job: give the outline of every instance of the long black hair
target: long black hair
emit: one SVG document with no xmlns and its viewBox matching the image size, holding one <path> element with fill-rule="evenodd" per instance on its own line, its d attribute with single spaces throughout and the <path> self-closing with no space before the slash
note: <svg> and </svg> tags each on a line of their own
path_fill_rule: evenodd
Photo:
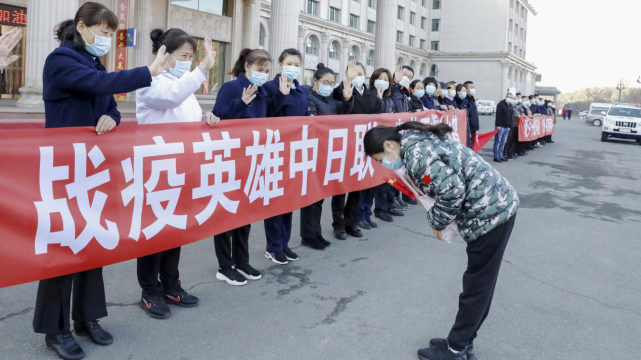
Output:
<svg viewBox="0 0 641 360">
<path fill-rule="evenodd" d="M 57 40 L 61 43 L 68 40 L 74 41 L 76 52 L 85 48 L 85 43 L 76 27 L 81 20 L 87 27 L 97 25 L 106 24 L 114 32 L 118 26 L 118 19 L 115 13 L 105 6 L 99 3 L 93 2 L 87 2 L 80 7 L 77 11 L 74 18 L 63 21 L 57 25 L 54 33 Z"/>
<path fill-rule="evenodd" d="M 367 156 L 371 156 L 379 153 L 384 152 L 384 141 L 390 141 L 401 142 L 401 136 L 400 131 L 405 130 L 416 130 L 424 132 L 429 132 L 440 138 L 443 138 L 454 130 L 447 124 L 428 125 L 415 121 L 411 121 L 402 124 L 396 127 L 378 126 L 369 130 L 364 137 L 364 151 Z"/>
<path fill-rule="evenodd" d="M 166 32 L 161 29 L 155 29 L 149 34 L 152 41 L 152 52 L 155 56 L 162 45 L 166 46 L 166 53 L 172 53 L 181 47 L 186 43 L 189 43 L 194 51 L 196 51 L 197 44 L 194 38 L 181 29 L 177 28 L 173 28 L 166 31 Z"/>
</svg>

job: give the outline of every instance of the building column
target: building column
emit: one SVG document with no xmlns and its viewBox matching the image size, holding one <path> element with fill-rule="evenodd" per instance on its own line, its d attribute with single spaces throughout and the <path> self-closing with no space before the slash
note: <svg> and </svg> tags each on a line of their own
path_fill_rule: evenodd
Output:
<svg viewBox="0 0 641 360">
<path fill-rule="evenodd" d="M 18 101 L 16 106 L 22 108 L 43 107 L 44 103 L 42 99 L 43 75 L 43 69 L 46 58 L 59 44 L 53 37 L 54 28 L 61 22 L 68 19 L 73 19 L 78 8 L 78 0 L 50 0 L 45 2 L 38 0 L 29 0 L 28 5 L 29 17 L 26 30 L 25 86 L 20 88 L 21 97 Z"/>
<path fill-rule="evenodd" d="M 258 41 L 254 41 L 257 37 L 256 29 L 260 30 L 259 29 L 260 24 L 255 22 L 256 18 L 254 12 L 259 10 L 257 9 L 260 4 L 256 4 L 256 0 L 243 0 L 243 9 L 242 7 L 243 15 L 243 25 L 242 29 L 243 33 L 243 47 L 253 49 L 257 47 Z"/>
<path fill-rule="evenodd" d="M 329 67 L 329 57 L 328 53 L 329 45 L 329 40 L 330 38 L 326 31 L 323 31 L 322 35 L 321 33 L 319 60 L 321 62 L 327 67 Z"/>
<path fill-rule="evenodd" d="M 510 73 L 510 61 L 505 60 L 501 62 L 503 72 L 503 76 L 501 94 L 499 98 L 504 98 L 507 92 L 508 91 L 506 90 L 510 88 L 509 71 Z"/>
<path fill-rule="evenodd" d="M 296 48 L 298 44 L 298 33 L 299 15 L 301 2 L 296 0 L 272 0 L 272 7 L 270 29 L 270 38 L 269 51 L 273 58 L 275 59 L 272 64 L 272 76 L 278 72 L 279 66 L 277 59 L 284 50 L 288 48 Z"/>
<path fill-rule="evenodd" d="M 349 59 L 349 49 L 351 44 L 348 43 L 349 40 L 345 38 L 346 39 L 342 39 L 342 47 L 341 62 L 341 66 L 338 72 L 342 75 L 338 78 L 341 79 L 341 80 L 345 78 L 344 75 L 350 60 Z M 367 77 L 367 74 L 364 76 Z"/>
<path fill-rule="evenodd" d="M 397 2 L 393 0 L 378 0 L 376 6 L 375 50 L 374 63 L 374 68 L 381 68 L 394 69 L 395 65 L 396 26 Z"/>
<path fill-rule="evenodd" d="M 300 67 L 301 68 L 301 72 L 298 79 L 299 83 L 301 83 L 304 81 L 305 63 L 305 57 L 307 56 L 306 52 L 305 41 L 305 37 L 307 30 L 307 28 L 303 26 L 299 26 L 298 31 L 298 45 L 297 49 L 301 52 L 302 55 Z"/>
</svg>

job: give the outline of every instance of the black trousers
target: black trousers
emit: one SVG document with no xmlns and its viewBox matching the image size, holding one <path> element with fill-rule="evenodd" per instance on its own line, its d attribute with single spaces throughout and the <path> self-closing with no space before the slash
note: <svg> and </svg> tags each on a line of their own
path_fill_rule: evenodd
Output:
<svg viewBox="0 0 641 360">
<path fill-rule="evenodd" d="M 102 268 L 94 269 L 39 281 L 33 324 L 35 333 L 54 334 L 60 329 L 70 330 L 70 309 L 72 319 L 78 322 L 96 320 L 107 316 L 107 312 L 103 279 L 102 274 Z M 73 308 L 71 309 L 72 287 L 73 289 Z"/>
<path fill-rule="evenodd" d="M 516 152 L 516 146 L 518 139 L 518 127 L 511 127 L 508 136 L 506 143 L 504 152 L 506 157 L 510 157 L 514 155 Z"/>
<path fill-rule="evenodd" d="M 377 191 L 375 195 L 375 209 L 374 211 L 376 215 L 380 215 L 382 213 L 389 213 L 393 206 L 395 195 L 394 188 L 387 183 L 383 183 L 377 187 Z"/>
<path fill-rule="evenodd" d="M 142 257 L 137 259 L 137 274 L 139 284 L 145 293 L 150 294 L 163 294 L 164 290 L 175 289 L 179 283 L 179 270 L 178 268 L 180 259 L 181 247 L 172 249 Z"/>
<path fill-rule="evenodd" d="M 300 212 L 300 234 L 301 238 L 306 239 L 316 239 L 322 236 L 321 218 L 322 214 L 322 207 L 324 200 L 319 201 L 301 209 Z"/>
<path fill-rule="evenodd" d="M 461 350 L 474 341 L 481 326 L 488 315 L 490 309 L 503 255 L 514 226 L 516 214 L 509 221 L 501 225 L 485 235 L 467 244 L 468 266 L 463 276 L 463 290 L 459 298 L 459 308 L 455 323 L 450 332 L 448 338 L 451 347 L 456 350 Z"/>
<path fill-rule="evenodd" d="M 345 230 L 346 227 L 351 228 L 356 228 L 357 219 L 359 211 L 360 199 L 360 191 L 355 191 L 347 194 L 337 195 L 332 198 L 331 206 L 332 210 L 333 221 L 332 225 L 335 230 Z"/>
<path fill-rule="evenodd" d="M 234 265 L 238 266 L 247 265 L 249 261 L 248 242 L 251 225 L 246 225 L 239 228 L 228 231 L 214 236 L 215 249 L 220 269 L 230 267 Z"/>
<path fill-rule="evenodd" d="M 361 191 L 360 197 L 359 212 L 357 218 L 357 222 L 366 221 L 371 218 L 372 214 L 372 209 L 374 202 L 375 196 L 377 192 L 378 186 Z"/>
<path fill-rule="evenodd" d="M 289 248 L 288 245 L 291 237 L 292 221 L 293 213 L 290 212 L 272 217 L 264 220 L 264 226 L 266 237 L 266 252 L 273 253 L 281 252 Z"/>
</svg>

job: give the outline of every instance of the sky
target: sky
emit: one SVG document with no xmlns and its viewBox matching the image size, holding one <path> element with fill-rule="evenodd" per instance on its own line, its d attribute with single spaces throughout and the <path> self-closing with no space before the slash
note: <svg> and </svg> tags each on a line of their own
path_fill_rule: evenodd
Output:
<svg viewBox="0 0 641 360">
<path fill-rule="evenodd" d="M 601 86 L 616 86 L 620 79 L 627 80 L 627 87 L 641 87 L 637 80 L 641 74 L 641 43 L 638 36 L 641 30 L 641 0 L 528 0 L 537 12 L 537 16 L 528 15 L 528 39 L 526 60 L 537 66 L 537 72 L 542 74 L 542 81 L 536 84 L 542 86 L 556 86 L 561 92 L 570 92 L 588 87 Z"/>
</svg>

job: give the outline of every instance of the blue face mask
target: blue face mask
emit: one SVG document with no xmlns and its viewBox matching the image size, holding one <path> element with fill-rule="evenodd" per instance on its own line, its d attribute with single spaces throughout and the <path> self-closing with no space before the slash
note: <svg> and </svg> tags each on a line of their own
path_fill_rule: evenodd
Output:
<svg viewBox="0 0 641 360">
<path fill-rule="evenodd" d="M 268 73 L 264 73 L 252 70 L 252 74 L 250 78 L 249 79 L 250 83 L 258 87 L 260 87 L 266 83 L 268 79 Z"/>
<path fill-rule="evenodd" d="M 467 93 L 466 92 L 462 92 L 459 96 L 461 99 L 465 99 L 467 97 Z"/>
<path fill-rule="evenodd" d="M 425 94 L 425 90 L 415 90 L 414 93 L 415 96 L 419 98 L 423 97 Z"/>
<path fill-rule="evenodd" d="M 402 168 L 403 167 L 403 163 L 401 158 L 400 157 L 395 155 L 396 157 L 394 161 L 389 161 L 386 156 L 382 161 L 382 165 L 387 168 L 391 170 L 398 170 Z M 385 155 L 387 155 L 387 149 L 385 149 Z"/>
<path fill-rule="evenodd" d="M 352 81 L 352 85 L 357 88 L 359 88 L 364 85 L 365 77 L 363 76 L 356 76 Z"/>
<path fill-rule="evenodd" d="M 287 80 L 289 81 L 293 81 L 293 80 L 298 78 L 300 74 L 301 70 L 300 67 L 292 66 L 283 66 L 283 70 L 282 73 L 287 76 Z"/>
<path fill-rule="evenodd" d="M 436 89 L 436 87 L 432 85 L 429 85 L 426 87 L 426 91 L 429 96 L 433 95 L 435 93 Z"/>
<path fill-rule="evenodd" d="M 95 36 L 95 40 L 93 45 L 88 45 L 86 40 L 83 38 L 86 44 L 86 51 L 90 54 L 96 57 L 101 57 L 108 53 L 111 47 L 112 39 L 108 37 L 99 36 L 95 35 L 91 29 L 87 27 L 88 30 Z"/>
<path fill-rule="evenodd" d="M 175 60 L 175 64 L 174 68 L 170 68 L 169 72 L 174 76 L 178 78 L 180 78 L 187 72 L 191 70 L 191 67 L 192 61 L 186 60 L 188 61 L 181 61 L 177 60 L 171 55 L 174 60 Z"/>
<path fill-rule="evenodd" d="M 326 97 L 331 95 L 333 91 L 333 87 L 330 85 L 325 85 L 321 84 L 317 92 L 320 96 Z"/>
<path fill-rule="evenodd" d="M 379 87 L 383 90 L 381 91 L 385 91 L 389 89 L 389 82 L 382 80 L 381 81 L 380 79 L 375 81 L 374 86 L 377 90 Z"/>
</svg>

